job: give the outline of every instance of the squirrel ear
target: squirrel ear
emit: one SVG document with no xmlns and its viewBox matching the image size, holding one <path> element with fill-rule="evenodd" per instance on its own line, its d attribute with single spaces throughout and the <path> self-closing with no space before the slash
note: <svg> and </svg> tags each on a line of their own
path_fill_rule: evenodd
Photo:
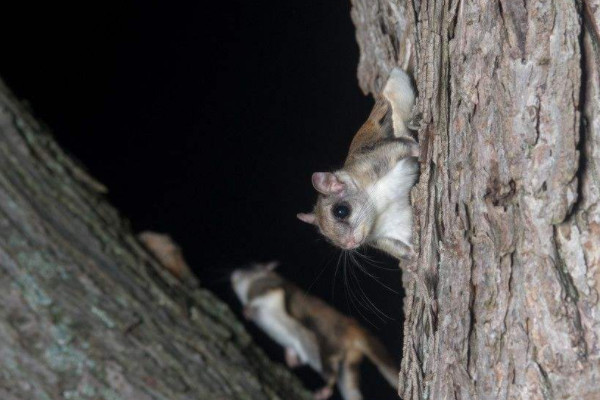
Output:
<svg viewBox="0 0 600 400">
<path fill-rule="evenodd" d="M 323 194 L 333 194 L 340 193 L 344 188 L 344 183 L 339 180 L 333 173 L 327 172 L 317 172 L 312 174 L 312 183 L 314 188 L 319 192 Z"/>
<path fill-rule="evenodd" d="M 316 220 L 316 217 L 314 213 L 298 213 L 297 216 L 297 218 L 306 223 L 313 224 L 315 224 Z"/>
<path fill-rule="evenodd" d="M 276 269 L 279 265 L 280 263 L 276 259 L 265 264 L 264 267 L 267 270 L 272 271 Z"/>
</svg>

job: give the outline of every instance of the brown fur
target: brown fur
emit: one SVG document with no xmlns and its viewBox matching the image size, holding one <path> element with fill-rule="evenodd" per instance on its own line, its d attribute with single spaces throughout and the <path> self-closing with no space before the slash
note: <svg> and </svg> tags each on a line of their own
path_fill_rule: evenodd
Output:
<svg viewBox="0 0 600 400">
<path fill-rule="evenodd" d="M 349 152 L 342 169 L 352 174 L 363 188 L 380 177 L 401 159 L 412 156 L 414 152 L 413 147 L 417 145 L 412 137 L 395 137 L 393 129 L 390 103 L 383 96 L 378 96 L 373 108 L 368 118 L 355 135 L 350 145 Z M 378 163 L 385 163 L 384 167 L 378 169 Z"/>
<path fill-rule="evenodd" d="M 363 124 L 354 136 L 349 148 L 349 152 L 344 165 L 352 163 L 355 154 L 373 145 L 383 139 L 389 139 L 394 137 L 393 132 L 393 128 L 391 122 L 391 115 L 390 104 L 386 99 L 379 95 L 367 120 Z"/>
<path fill-rule="evenodd" d="M 149 231 L 145 231 L 138 235 L 139 239 L 145 246 L 160 262 L 170 273 L 180 280 L 192 279 L 193 275 L 183 256 L 183 254 L 179 246 L 167 235 Z"/>
</svg>

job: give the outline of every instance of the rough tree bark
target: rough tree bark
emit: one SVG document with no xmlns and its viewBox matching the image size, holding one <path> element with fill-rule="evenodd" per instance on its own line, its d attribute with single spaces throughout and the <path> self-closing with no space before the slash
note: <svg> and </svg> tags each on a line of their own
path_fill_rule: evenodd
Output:
<svg viewBox="0 0 600 400">
<path fill-rule="evenodd" d="M 422 122 L 418 135 L 421 148 L 421 177 L 412 194 L 415 211 L 415 242 L 420 254 L 406 275 L 405 326 L 399 394 L 405 399 L 599 399 L 600 395 L 600 53 L 598 38 L 600 0 L 485 1 L 481 0 L 351 0 L 361 56 L 357 77 L 364 92 L 377 92 L 391 67 L 404 63 L 407 43 L 412 43 L 414 76 L 419 95 L 416 111 Z"/>
<path fill-rule="evenodd" d="M 182 286 L 144 250 L 123 221 L 99 193 L 103 189 L 62 152 L 48 134 L 11 95 L 0 81 L 0 305 L 0 396 L 1 400 L 98 399 L 167 399 L 307 399 L 312 398 L 287 370 L 270 362 L 255 345 L 227 307 L 203 289 Z"/>
</svg>

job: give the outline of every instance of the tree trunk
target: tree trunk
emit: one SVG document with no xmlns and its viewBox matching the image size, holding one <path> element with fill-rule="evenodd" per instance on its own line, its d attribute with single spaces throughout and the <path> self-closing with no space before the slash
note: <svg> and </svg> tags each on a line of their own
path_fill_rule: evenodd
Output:
<svg viewBox="0 0 600 400">
<path fill-rule="evenodd" d="M 137 399 L 311 399 L 294 377 L 282 367 L 272 364 L 255 345 L 227 307 L 204 289 L 183 287 L 144 250 L 112 207 L 101 197 L 102 186 L 92 180 L 59 149 L 53 140 L 10 94 L 0 81 L 0 288 L 0 398 L 4 400 L 23 399 Z"/>
<path fill-rule="evenodd" d="M 353 0 L 352 14 L 361 51 L 358 79 L 364 92 L 377 92 L 391 67 L 404 64 L 406 49 L 413 49 L 413 69 L 419 96 L 416 112 L 423 121 L 419 130 L 421 177 L 412 194 L 415 213 L 415 242 L 420 254 L 405 276 L 406 289 L 404 343 L 399 392 L 404 399 L 600 399 L 600 43 L 598 35 L 600 0 L 561 1 Z"/>
</svg>

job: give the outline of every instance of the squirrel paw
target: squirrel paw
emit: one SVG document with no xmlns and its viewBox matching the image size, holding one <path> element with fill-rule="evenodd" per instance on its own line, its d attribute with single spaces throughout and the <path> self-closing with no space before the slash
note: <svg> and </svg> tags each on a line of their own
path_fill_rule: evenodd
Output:
<svg viewBox="0 0 600 400">
<path fill-rule="evenodd" d="M 286 349 L 285 347 L 285 360 L 288 367 L 293 368 L 300 366 L 302 364 L 297 353 L 291 348 L 287 347 Z"/>
<path fill-rule="evenodd" d="M 330 397 L 331 397 L 333 393 L 333 389 L 329 386 L 325 386 L 314 393 L 314 399 L 317 400 L 326 400 Z"/>
</svg>

